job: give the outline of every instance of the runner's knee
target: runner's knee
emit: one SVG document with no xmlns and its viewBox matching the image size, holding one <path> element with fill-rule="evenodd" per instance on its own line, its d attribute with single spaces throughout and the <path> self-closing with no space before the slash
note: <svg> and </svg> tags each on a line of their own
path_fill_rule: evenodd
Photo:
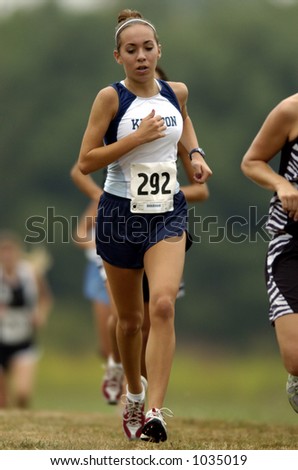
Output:
<svg viewBox="0 0 298 470">
<path fill-rule="evenodd" d="M 143 319 L 141 314 L 132 316 L 129 316 L 126 317 L 118 320 L 118 326 L 122 332 L 125 336 L 132 336 L 136 334 L 141 330 L 142 326 L 142 321 Z"/>
<path fill-rule="evenodd" d="M 174 316 L 174 304 L 173 300 L 169 295 L 163 294 L 157 297 L 152 303 L 152 310 L 150 314 L 151 318 L 151 322 L 154 323 L 154 321 L 161 321 L 159 320 L 165 321 L 172 320 Z"/>
</svg>

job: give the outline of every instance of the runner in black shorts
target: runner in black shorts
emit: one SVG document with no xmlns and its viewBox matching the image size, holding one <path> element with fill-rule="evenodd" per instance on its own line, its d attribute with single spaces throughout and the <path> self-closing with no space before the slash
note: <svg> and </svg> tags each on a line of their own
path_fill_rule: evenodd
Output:
<svg viewBox="0 0 298 470">
<path fill-rule="evenodd" d="M 270 205 L 267 228 L 272 237 L 268 249 L 266 263 L 266 278 L 270 307 L 269 316 L 270 322 L 274 325 L 279 346 L 284 365 L 289 374 L 286 387 L 289 401 L 294 410 L 298 413 L 298 250 L 298 93 L 280 102 L 269 114 L 260 130 L 243 159 L 242 169 L 246 176 L 265 188 L 274 192 Z M 280 167 L 278 174 L 267 163 L 279 152 L 281 152 Z"/>
<path fill-rule="evenodd" d="M 51 295 L 45 278 L 43 269 L 48 262 L 45 258 L 41 259 L 41 252 L 30 263 L 22 251 L 22 242 L 15 233 L 3 230 L 0 234 L 0 407 L 7 407 L 11 405 L 23 408 L 30 405 L 33 389 L 33 381 L 38 354 L 36 344 L 36 333 L 45 321 L 52 303 Z"/>
</svg>

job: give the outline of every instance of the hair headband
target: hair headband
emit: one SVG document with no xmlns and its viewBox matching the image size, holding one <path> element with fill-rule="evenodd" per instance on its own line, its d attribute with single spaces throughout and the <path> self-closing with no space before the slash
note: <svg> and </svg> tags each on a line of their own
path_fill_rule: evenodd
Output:
<svg viewBox="0 0 298 470">
<path fill-rule="evenodd" d="M 115 41 L 117 44 L 117 39 L 119 34 L 122 30 L 123 28 L 132 23 L 142 23 L 150 26 L 153 30 L 156 35 L 156 30 L 154 26 L 149 22 L 146 20 L 139 18 L 133 18 L 124 22 L 117 30 L 115 34 Z"/>
</svg>

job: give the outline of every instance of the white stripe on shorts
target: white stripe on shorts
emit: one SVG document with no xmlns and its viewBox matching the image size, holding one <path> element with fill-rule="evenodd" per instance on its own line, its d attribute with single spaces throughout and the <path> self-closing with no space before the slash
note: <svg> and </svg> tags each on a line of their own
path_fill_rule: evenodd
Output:
<svg viewBox="0 0 298 470">
<path fill-rule="evenodd" d="M 266 262 L 267 274 L 267 290 L 269 298 L 270 307 L 269 312 L 269 318 L 270 322 L 274 322 L 277 318 L 285 314 L 294 313 L 293 311 L 279 289 L 275 282 L 273 274 L 273 265 L 275 260 L 283 251 L 285 247 L 289 242 L 292 238 L 292 236 L 288 234 L 283 234 L 279 236 L 272 239 L 269 243 Z"/>
</svg>

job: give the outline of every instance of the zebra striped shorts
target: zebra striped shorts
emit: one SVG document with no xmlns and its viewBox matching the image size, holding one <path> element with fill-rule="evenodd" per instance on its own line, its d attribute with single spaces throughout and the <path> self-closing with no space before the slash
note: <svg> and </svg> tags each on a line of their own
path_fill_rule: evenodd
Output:
<svg viewBox="0 0 298 470">
<path fill-rule="evenodd" d="M 287 234 L 282 234 L 272 239 L 269 244 L 266 261 L 266 280 L 270 306 L 269 315 L 270 322 L 273 323 L 277 318 L 286 314 L 294 313 L 298 313 L 298 240 Z"/>
</svg>

